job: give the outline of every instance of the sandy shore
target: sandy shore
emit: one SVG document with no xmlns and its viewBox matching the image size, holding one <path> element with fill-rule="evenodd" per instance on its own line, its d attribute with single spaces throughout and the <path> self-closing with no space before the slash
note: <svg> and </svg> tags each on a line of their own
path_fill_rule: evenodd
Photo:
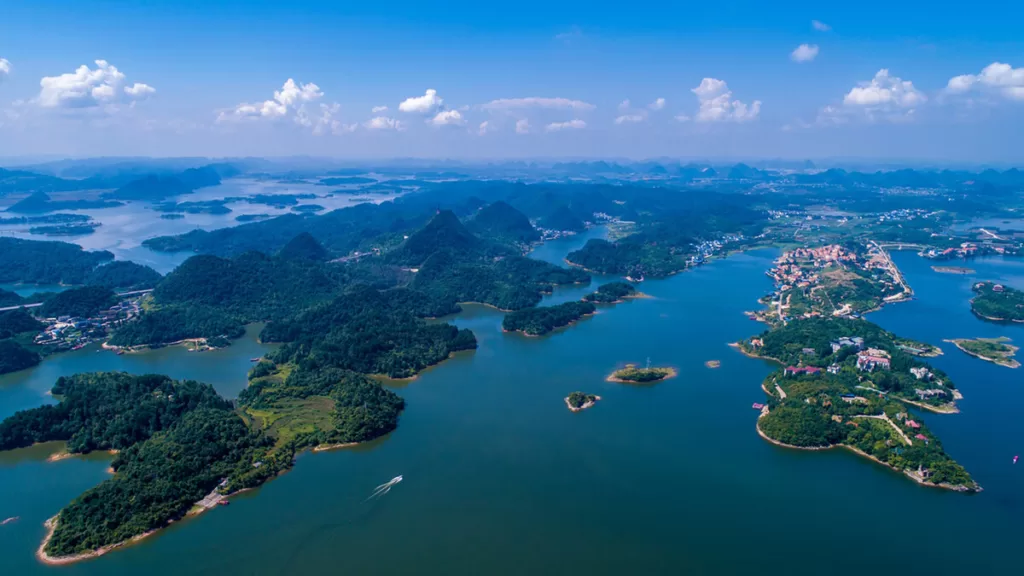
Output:
<svg viewBox="0 0 1024 576">
<path fill-rule="evenodd" d="M 771 357 L 765 356 L 750 352 L 746 350 L 741 346 L 739 342 L 735 342 L 733 343 L 729 343 L 728 346 L 733 347 L 746 356 L 757 359 L 770 361 L 778 364 L 783 365 L 784 363 L 777 359 Z"/>
<path fill-rule="evenodd" d="M 593 401 L 588 401 L 583 404 L 579 407 L 573 407 L 569 402 L 569 397 L 564 398 L 564 401 L 568 409 L 573 412 L 579 412 L 585 410 L 594 406 L 596 402 L 601 400 L 601 396 L 595 396 Z"/>
<path fill-rule="evenodd" d="M 640 385 L 657 383 L 678 376 L 678 372 L 676 369 L 669 367 L 670 372 L 663 377 L 655 380 L 646 381 L 642 382 L 630 380 L 625 380 L 617 378 L 614 373 L 606 378 L 606 382 L 611 382 L 629 384 L 636 384 Z"/>
<path fill-rule="evenodd" d="M 863 457 L 867 458 L 892 470 L 900 473 L 915 481 L 920 485 L 950 490 L 960 492 L 979 492 L 983 490 L 979 485 L 975 491 L 961 486 L 955 486 L 947 484 L 937 484 L 928 482 L 923 479 L 912 472 L 907 470 L 900 470 L 885 462 L 855 447 L 844 444 L 820 447 L 804 447 L 787 444 L 773 439 L 767 436 L 760 428 L 759 421 L 767 413 L 763 413 L 759 417 L 756 427 L 758 434 L 767 441 L 775 445 L 786 448 L 813 451 L 829 450 L 838 447 L 849 450 Z"/>
<path fill-rule="evenodd" d="M 991 362 L 997 365 L 1009 368 L 1018 368 L 1021 364 L 1012 358 L 1012 355 L 1016 353 L 1019 349 L 1018 347 L 1005 344 L 1011 351 L 1011 356 L 1004 358 L 993 358 L 976 353 L 965 348 L 961 344 L 961 340 L 957 339 L 946 339 L 945 342 L 952 343 L 959 349 L 970 356 L 986 361 Z"/>
<path fill-rule="evenodd" d="M 311 449 L 312 452 L 322 452 L 352 447 L 356 446 L 360 444 L 359 442 L 349 442 L 347 443 L 329 444 L 319 445 Z"/>
<path fill-rule="evenodd" d="M 94 550 L 67 556 L 51 556 L 44 550 L 52 538 L 56 529 L 59 518 L 59 514 L 44 522 L 48 532 L 36 552 L 37 559 L 45 564 L 52 565 L 63 565 L 85 560 L 96 558 L 120 547 L 136 543 L 157 532 L 157 530 L 152 530 L 135 536 L 128 540 L 102 547 Z"/>
<path fill-rule="evenodd" d="M 74 457 L 83 455 L 85 454 L 71 453 L 66 451 L 66 449 L 59 452 L 50 455 L 46 460 L 48 462 L 55 462 Z M 105 451 L 101 451 L 113 456 L 118 454 L 120 451 L 112 449 Z"/>
</svg>

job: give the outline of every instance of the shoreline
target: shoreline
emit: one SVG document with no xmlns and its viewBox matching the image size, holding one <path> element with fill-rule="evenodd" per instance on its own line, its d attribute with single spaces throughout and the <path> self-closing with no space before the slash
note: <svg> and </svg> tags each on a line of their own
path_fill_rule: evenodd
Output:
<svg viewBox="0 0 1024 576">
<path fill-rule="evenodd" d="M 88 454 L 89 453 L 73 453 L 69 452 L 65 449 L 49 455 L 46 460 L 46 462 L 57 462 L 63 460 Z M 110 450 L 96 450 L 92 452 L 102 452 L 115 457 L 120 451 L 111 448 Z M 43 443 L 37 443 L 32 445 L 35 446 Z"/>
<path fill-rule="evenodd" d="M 583 404 L 579 407 L 573 407 L 569 402 L 568 396 L 563 399 L 567 407 L 571 412 L 576 413 L 590 408 L 596 405 L 596 402 L 601 400 L 601 397 L 595 395 L 593 400 L 589 400 Z"/>
<path fill-rule="evenodd" d="M 765 440 L 772 444 L 785 448 L 812 451 L 830 450 L 838 447 L 849 450 L 856 454 L 871 460 L 905 476 L 911 479 L 920 485 L 930 487 L 944 489 L 964 493 L 977 493 L 983 490 L 979 485 L 974 489 L 963 486 L 957 486 L 946 484 L 937 484 L 928 482 L 908 470 L 901 470 L 855 447 L 842 443 L 828 446 L 816 447 L 805 447 L 792 445 L 770 438 L 760 428 L 759 422 L 768 412 L 761 413 L 755 426 L 759 435 Z"/>
<path fill-rule="evenodd" d="M 1011 350 L 1011 356 L 1002 359 L 985 356 L 969 350 L 963 347 L 960 342 L 967 339 L 946 339 L 945 342 L 951 343 L 967 355 L 1005 367 L 1013 369 L 1021 367 L 1021 363 L 1013 359 L 1013 355 L 1019 350 L 1019 347 L 1007 345 Z"/>
<path fill-rule="evenodd" d="M 738 350 L 739 352 L 748 357 L 768 361 L 773 362 L 780 365 L 784 365 L 784 363 L 777 359 L 771 357 L 755 354 L 757 353 L 750 352 L 743 348 L 740 342 L 734 342 L 729 344 L 727 345 Z"/>
<path fill-rule="evenodd" d="M 531 334 L 523 330 L 507 330 L 502 327 L 502 333 L 509 334 L 518 333 L 526 337 L 536 338 L 546 336 L 562 329 L 570 327 L 582 320 L 598 314 L 600 312 L 596 311 L 586 314 L 585 314 L 576 319 L 571 321 L 567 324 L 555 327 L 548 331 L 541 334 Z"/>
<path fill-rule="evenodd" d="M 97 558 L 118 548 L 136 543 L 158 532 L 160 529 L 151 530 L 135 536 L 129 539 L 92 550 L 75 554 L 63 556 L 51 556 L 44 550 L 55 533 L 59 519 L 60 513 L 45 521 L 44 525 L 47 529 L 47 534 L 36 551 L 36 558 L 42 563 L 53 566 L 58 565 L 65 565 L 85 560 Z"/>
</svg>

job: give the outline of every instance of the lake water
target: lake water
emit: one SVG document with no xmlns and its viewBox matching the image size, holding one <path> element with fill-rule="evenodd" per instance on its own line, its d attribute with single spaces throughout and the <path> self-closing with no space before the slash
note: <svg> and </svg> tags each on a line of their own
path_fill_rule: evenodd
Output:
<svg viewBox="0 0 1024 576">
<path fill-rule="evenodd" d="M 173 253 L 156 252 L 142 246 L 142 240 L 158 236 L 183 234 L 197 229 L 210 230 L 238 225 L 235 217 L 245 214 L 267 214 L 276 216 L 294 212 L 289 208 L 275 208 L 267 205 L 233 202 L 226 205 L 233 211 L 228 214 L 184 214 L 184 218 L 171 220 L 161 218 L 162 213 L 153 210 L 151 203 L 133 201 L 119 207 L 93 210 L 63 210 L 59 212 L 85 214 L 102 223 L 92 234 L 66 237 L 50 237 L 28 234 L 29 225 L 0 225 L 0 235 L 37 240 L 58 240 L 78 244 L 88 250 L 110 250 L 117 259 L 130 260 L 152 267 L 162 273 L 167 273 L 190 256 L 191 252 Z M 378 203 L 396 198 L 394 194 L 355 195 L 341 194 L 327 195 L 340 187 L 319 186 L 311 183 L 282 183 L 241 178 L 225 180 L 221 185 L 200 189 L 193 193 L 172 198 L 177 202 L 196 202 L 257 195 L 315 194 L 317 198 L 298 201 L 298 205 L 318 204 L 326 209 L 322 213 L 368 201 Z M 19 198 L 5 199 L 4 206 L 12 204 Z M 69 196 L 65 194 L 53 194 L 58 201 Z M 21 214 L 3 214 L 4 218 Z"/>
<path fill-rule="evenodd" d="M 919 298 L 871 315 L 885 328 L 941 346 L 947 353 L 934 362 L 953 377 L 965 394 L 961 415 L 924 415 L 949 450 L 987 490 L 973 496 L 924 487 L 848 451 L 804 452 L 775 447 L 757 436 L 751 403 L 764 400 L 759 384 L 773 368 L 726 346 L 764 328 L 743 316 L 772 285 L 764 273 L 778 252 L 760 250 L 716 261 L 693 271 L 640 285 L 652 297 L 601 308 L 599 314 L 540 339 L 501 333 L 501 312 L 469 305 L 453 322 L 476 332 L 480 349 L 458 355 L 394 389 L 408 401 L 397 432 L 361 448 L 300 456 L 294 469 L 257 490 L 232 499 L 232 505 L 177 524 L 157 536 L 94 561 L 51 569 L 32 557 L 45 531 L 41 523 L 82 491 L 103 479 L 107 460 L 77 458 L 46 464 L 44 449 L 17 451 L 0 458 L 0 517 L 20 515 L 20 521 L 0 528 L 0 573 L 22 575 L 51 573 L 120 575 L 161 574 L 746 574 L 1020 574 L 1019 546 L 1024 530 L 1024 464 L 1011 465 L 1012 455 L 1024 451 L 1024 420 L 1016 414 L 1024 402 L 1021 373 L 972 358 L 941 342 L 942 338 L 1006 335 L 1024 343 L 1024 328 L 982 324 L 967 309 L 973 277 L 940 275 L 910 252 L 894 255 Z M 68 354 L 0 381 L 0 415 L 43 402 L 55 375 L 83 370 L 124 368 L 206 379 L 229 395 L 244 387 L 245 370 L 259 345 L 246 341 L 219 353 L 196 354 L 166 348 L 152 355 Z M 650 387 L 606 383 L 605 376 L 624 363 L 649 359 L 653 364 L 677 367 L 680 376 Z M 1020 283 L 1024 269 L 1017 260 L 986 260 L 970 264 L 985 278 Z M 544 244 L 533 256 L 556 262 L 597 232 Z M 570 414 L 561 399 L 576 389 L 604 398 L 588 412 Z M 405 479 L 382 499 L 365 501 L 375 486 L 401 473 Z M 548 301 L 575 299 L 591 288 L 579 286 L 555 291 Z M 705 360 L 722 360 L 720 369 L 706 369 Z"/>
</svg>

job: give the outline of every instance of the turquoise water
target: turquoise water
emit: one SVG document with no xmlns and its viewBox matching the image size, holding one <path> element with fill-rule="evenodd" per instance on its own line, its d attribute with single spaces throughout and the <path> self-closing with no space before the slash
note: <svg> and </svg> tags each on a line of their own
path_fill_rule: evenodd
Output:
<svg viewBox="0 0 1024 576">
<path fill-rule="evenodd" d="M 359 449 L 302 455 L 292 471 L 222 508 L 177 524 L 152 539 L 92 561 L 56 569 L 38 564 L 32 555 L 44 533 L 42 522 L 82 490 L 103 479 L 106 460 L 73 459 L 45 464 L 39 450 L 6 455 L 0 462 L 0 516 L 21 515 L 20 521 L 0 528 L 0 574 L 139 574 L 680 574 L 850 574 L 907 572 L 929 574 L 1017 574 L 1020 569 L 1018 547 L 1024 528 L 1024 465 L 1009 464 L 1013 454 L 1024 451 L 1024 421 L 1015 414 L 1024 401 L 1020 372 L 972 359 L 940 341 L 944 338 L 1004 334 L 1024 342 L 1024 329 L 983 324 L 968 313 L 971 278 L 936 274 L 912 253 L 895 255 L 919 298 L 871 315 L 886 328 L 942 346 L 947 353 L 934 362 L 955 378 L 966 397 L 959 415 L 923 417 L 986 490 L 975 497 L 927 488 L 846 451 L 808 452 L 781 449 L 758 438 L 751 403 L 764 399 L 759 384 L 773 367 L 737 353 L 726 345 L 764 328 L 742 315 L 772 286 L 764 274 L 777 252 L 761 250 L 720 260 L 693 271 L 640 285 L 652 297 L 601 308 L 599 314 L 540 339 L 501 333 L 501 312 L 470 305 L 453 321 L 476 332 L 479 350 L 460 354 L 395 390 L 408 401 L 397 432 Z M 248 356 L 190 369 L 206 355 L 184 353 L 151 366 L 180 377 L 184 370 L 212 370 L 209 379 L 227 394 L 242 387 Z M 42 400 L 56 372 L 46 365 L 0 385 L 0 415 Z M 603 379 L 623 362 L 643 362 L 648 356 L 654 364 L 676 366 L 681 376 L 650 387 L 610 384 Z M 1017 261 L 993 260 L 971 264 L 988 278 L 1021 278 Z M 534 256 L 556 262 L 587 239 L 583 236 L 542 245 Z M 602 396 L 596 408 L 574 415 L 561 399 L 574 389 Z M 69 371 L 95 369 L 86 354 L 53 358 Z M 401 473 L 405 480 L 380 500 L 366 501 L 373 488 Z M 574 299 L 592 287 L 558 289 L 548 301 Z M 136 362 L 135 357 L 100 354 L 108 362 Z M 711 358 L 723 361 L 716 371 L 703 366 Z"/>
</svg>

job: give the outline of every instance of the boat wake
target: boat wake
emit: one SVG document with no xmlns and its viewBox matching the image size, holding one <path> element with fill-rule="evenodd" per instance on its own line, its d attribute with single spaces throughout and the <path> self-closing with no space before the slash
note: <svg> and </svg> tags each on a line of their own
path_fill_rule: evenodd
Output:
<svg viewBox="0 0 1024 576">
<path fill-rule="evenodd" d="M 367 499 L 367 501 L 378 498 L 390 492 L 392 488 L 403 480 L 403 476 L 399 475 L 387 482 L 376 487 L 374 491 Z"/>
</svg>

